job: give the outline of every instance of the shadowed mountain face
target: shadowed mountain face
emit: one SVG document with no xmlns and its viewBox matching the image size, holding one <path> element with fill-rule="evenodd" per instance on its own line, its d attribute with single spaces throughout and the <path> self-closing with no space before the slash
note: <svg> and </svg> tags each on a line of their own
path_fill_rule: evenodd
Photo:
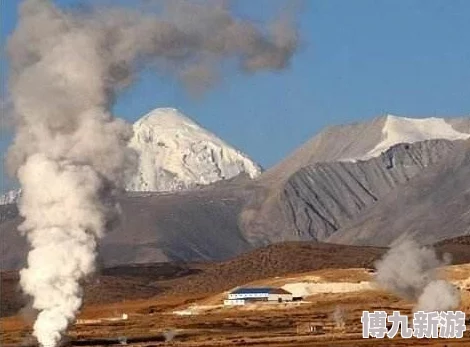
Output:
<svg viewBox="0 0 470 347">
<path fill-rule="evenodd" d="M 122 210 L 121 223 L 101 240 L 99 252 L 100 262 L 105 266 L 163 261 L 184 261 L 223 260 L 260 246 L 285 241 L 314 240 L 341 243 L 385 246 L 406 234 L 415 235 L 419 241 L 430 243 L 447 238 L 470 234 L 470 140 L 461 140 L 470 130 L 470 118 L 443 120 L 418 121 L 381 117 L 367 123 L 327 129 L 281 163 L 255 180 L 244 177 L 216 183 L 206 187 L 173 193 L 129 193 L 120 199 Z M 28 247 L 25 239 L 16 230 L 21 221 L 15 205 L 0 206 L 0 230 L 3 242 L 0 258 L 3 269 L 14 269 L 24 265 Z M 393 146 L 375 156 L 369 157 L 389 143 Z M 432 138 L 439 136 L 440 127 L 450 140 Z M 393 143 L 408 138 L 410 143 Z"/>
<path fill-rule="evenodd" d="M 365 161 L 359 161 L 355 163 L 343 162 L 316 163 L 300 169 L 286 182 L 281 200 L 289 223 L 293 225 L 298 235 L 319 240 L 324 240 L 329 236 L 350 223 L 362 213 L 378 202 L 398 186 L 407 183 L 426 168 L 440 162 L 452 153 L 458 145 L 454 142 L 442 140 L 432 140 L 411 144 L 401 144 L 394 146 L 378 157 Z"/>
<path fill-rule="evenodd" d="M 264 189 L 244 207 L 241 217 L 241 223 L 248 239 L 263 243 L 276 242 L 287 240 L 307 240 L 312 238 L 322 240 L 354 219 L 365 211 L 377 200 L 398 186 L 404 184 L 427 166 L 438 165 L 441 160 L 446 160 L 448 152 L 453 150 L 453 143 L 470 138 L 470 117 L 448 119 L 434 118 L 418 119 L 402 118 L 388 115 L 376 118 L 368 122 L 328 128 L 302 146 L 286 159 L 260 176 L 257 181 Z M 390 150 L 386 150 L 401 143 L 405 144 Z"/>
<path fill-rule="evenodd" d="M 302 168 L 317 162 L 348 161 L 364 158 L 388 138 L 390 145 L 384 151 L 395 144 L 419 142 L 427 140 L 440 139 L 454 140 L 467 138 L 470 133 L 470 117 L 452 118 L 443 119 L 437 118 L 412 119 L 386 115 L 364 122 L 345 125 L 336 125 L 327 128 L 308 141 L 279 163 L 262 174 L 258 180 L 268 186 L 275 184 L 281 184 L 297 171 Z M 443 132 L 440 128 L 444 128 L 448 133 Z"/>
<path fill-rule="evenodd" d="M 226 259 L 254 247 L 245 238 L 238 224 L 238 215 L 243 205 L 254 194 L 254 190 L 238 182 L 228 182 L 223 184 L 191 191 L 170 194 L 144 193 L 132 193 L 119 199 L 122 212 L 119 224 L 100 241 L 99 260 L 104 267 L 121 264 L 189 260 L 197 261 Z M 0 226 L 3 240 L 1 258 L 2 268 L 7 269 L 19 268 L 25 264 L 28 246 L 25 238 L 16 230 L 22 219 L 18 216 L 15 205 L 0 206 L 0 213 L 5 220 Z"/>
<path fill-rule="evenodd" d="M 327 241 L 347 244 L 366 245 L 387 245 L 396 239 L 411 236 L 422 243 L 430 243 L 461 235 L 470 235 L 470 141 L 466 141 L 456 150 L 448 154 L 447 158 L 438 165 L 423 171 L 419 178 L 411 180 L 408 184 L 397 187 L 370 209 L 362 214 L 349 225 L 331 236 Z"/>
</svg>

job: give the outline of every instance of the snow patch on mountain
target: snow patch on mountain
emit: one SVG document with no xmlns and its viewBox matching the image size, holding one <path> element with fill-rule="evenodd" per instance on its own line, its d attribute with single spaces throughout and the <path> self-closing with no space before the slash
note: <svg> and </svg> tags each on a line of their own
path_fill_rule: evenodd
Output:
<svg viewBox="0 0 470 347">
<path fill-rule="evenodd" d="M 261 168 L 244 154 L 229 145 L 175 109 L 169 108 L 160 108 L 150 112 L 134 124 L 134 135 L 129 145 L 140 154 L 137 173 L 127 185 L 127 190 L 138 191 L 172 191 L 185 189 L 201 185 L 207 185 L 222 180 L 232 178 L 243 173 L 254 179 L 261 173 Z"/>
<path fill-rule="evenodd" d="M 422 141 L 435 139 L 458 140 L 464 140 L 470 138 L 470 134 L 457 131 L 448 123 L 442 118 L 429 118 L 417 119 L 387 115 L 386 121 L 382 130 L 383 138 L 375 147 L 362 157 L 357 159 L 366 160 L 378 156 L 393 146 L 400 143 L 413 143 Z"/>
<path fill-rule="evenodd" d="M 11 190 L 7 192 L 4 194 L 0 195 L 0 205 L 3 205 L 12 204 L 16 203 L 21 194 L 21 190 L 20 189 L 18 190 Z"/>
</svg>

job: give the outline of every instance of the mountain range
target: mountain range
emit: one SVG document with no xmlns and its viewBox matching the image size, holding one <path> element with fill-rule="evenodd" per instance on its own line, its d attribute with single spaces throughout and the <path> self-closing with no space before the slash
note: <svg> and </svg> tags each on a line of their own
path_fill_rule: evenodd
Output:
<svg viewBox="0 0 470 347">
<path fill-rule="evenodd" d="M 137 152 L 139 159 L 136 173 L 126 183 L 126 191 L 150 191 L 167 192 L 183 190 L 213 183 L 222 180 L 230 179 L 241 174 L 245 174 L 251 178 L 257 178 L 261 173 L 261 167 L 246 155 L 228 144 L 175 109 L 171 108 L 159 108 L 150 112 L 134 123 L 133 128 L 134 135 L 128 145 Z M 0 205 L 15 203 L 21 194 L 21 190 L 12 190 L 0 196 Z"/>
<path fill-rule="evenodd" d="M 412 236 L 425 243 L 432 243 L 449 238 L 470 234 L 470 117 L 414 119 L 385 115 L 366 122 L 335 126 L 325 129 L 278 164 L 261 174 L 259 165 L 174 109 L 156 109 L 134 124 L 134 137 L 131 144 L 140 154 L 139 172 L 128 184 L 128 192 L 119 198 L 122 209 L 121 223 L 107 234 L 100 244 L 100 261 L 105 266 L 162 261 L 224 260 L 258 247 L 278 242 L 307 240 L 355 245 L 387 246 L 396 239 Z M 23 266 L 27 249 L 26 240 L 15 230 L 21 221 L 14 204 L 0 206 L 1 231 L 3 240 L 1 256 L 2 268 L 13 269 Z"/>
</svg>

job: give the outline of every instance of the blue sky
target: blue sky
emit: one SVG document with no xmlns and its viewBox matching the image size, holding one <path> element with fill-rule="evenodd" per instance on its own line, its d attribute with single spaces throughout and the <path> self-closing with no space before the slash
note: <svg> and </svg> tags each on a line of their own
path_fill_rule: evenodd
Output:
<svg viewBox="0 0 470 347">
<path fill-rule="evenodd" d="M 118 97 L 115 114 L 133 122 L 154 107 L 175 107 L 247 154 L 268 169 L 327 125 L 355 122 L 386 113 L 415 117 L 426 116 L 461 116 L 470 114 L 470 0 L 305 0 L 299 2 L 301 10 L 297 17 L 301 41 L 301 47 L 293 60 L 290 68 L 280 73 L 258 73 L 252 77 L 227 71 L 221 84 L 201 98 L 196 99 L 187 94 L 180 84 L 170 79 L 159 79 L 151 73 L 143 73 L 136 84 Z M 274 0 L 234 0 L 232 8 L 238 14 L 261 22 L 274 16 L 286 1 Z M 20 0 L 1 1 L 1 46 L 16 24 L 16 8 Z M 0 151 L 4 154 L 10 138 L 9 133 L 1 132 Z M 2 90 L 4 87 L 7 63 L 2 55 Z M 72 0 L 55 0 L 61 6 L 70 6 L 79 2 Z M 0 192 L 11 186 L 11 180 L 3 179 L 0 186 Z M 128 4 L 132 1 L 120 0 L 116 2 Z"/>
</svg>

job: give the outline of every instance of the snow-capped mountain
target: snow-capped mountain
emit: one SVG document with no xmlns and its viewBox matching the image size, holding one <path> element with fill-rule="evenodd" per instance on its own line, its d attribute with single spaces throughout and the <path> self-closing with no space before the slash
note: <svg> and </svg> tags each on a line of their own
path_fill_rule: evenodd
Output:
<svg viewBox="0 0 470 347">
<path fill-rule="evenodd" d="M 278 165 L 252 182 L 236 180 L 230 184 L 213 185 L 213 189 L 194 189 L 184 193 L 123 195 L 119 197 L 123 217 L 121 223 L 100 242 L 100 257 L 107 266 L 123 264 L 171 261 L 203 261 L 224 259 L 266 244 L 284 241 L 317 240 L 324 242 L 386 246 L 405 235 L 411 235 L 421 242 L 432 243 L 444 239 L 469 234 L 468 193 L 470 189 L 470 139 L 459 141 L 470 136 L 470 117 L 420 120 L 383 116 L 366 122 L 332 127 L 324 130 Z M 176 111 L 167 109 L 154 111 L 135 124 L 135 136 L 131 145 L 144 155 L 139 167 L 139 176 L 134 177 L 134 189 L 147 182 L 146 188 L 160 189 L 156 176 L 166 169 L 174 175 L 163 176 L 167 185 L 163 189 L 183 187 L 185 182 L 207 182 L 222 175 L 228 162 L 254 177 L 260 170 L 250 171 L 255 165 L 244 156 Z M 26 241 L 16 230 L 22 221 L 15 206 L 0 206 L 0 226 L 6 246 L 0 253 L 0 263 L 7 269 L 17 269 L 23 266 L 28 248 Z"/>
<path fill-rule="evenodd" d="M 313 237 L 322 241 L 354 219 L 364 211 L 396 188 L 407 182 L 413 177 L 417 177 L 427 168 L 437 165 L 470 138 L 470 117 L 452 118 L 430 118 L 416 119 L 386 115 L 364 122 L 330 127 L 319 133 L 281 162 L 261 175 L 257 180 L 265 189 L 264 197 L 253 201 L 242 213 L 240 223 L 250 238 L 265 238 L 270 241 L 273 234 L 278 235 L 278 240 L 285 240 L 289 237 Z M 287 235 L 283 230 L 296 230 L 295 236 Z"/>
<path fill-rule="evenodd" d="M 338 161 L 353 162 L 377 157 L 391 147 L 401 143 L 413 143 L 428 140 L 464 140 L 470 138 L 470 117 L 452 118 L 409 118 L 387 114 L 367 121 L 344 125 L 336 125 L 327 128 L 312 138 L 277 165 L 264 172 L 260 179 L 269 183 L 276 182 L 283 182 L 295 172 L 301 168 L 316 162 L 323 162 Z"/>
<path fill-rule="evenodd" d="M 400 117 L 392 115 L 387 115 L 382 130 L 382 140 L 371 150 L 365 155 L 359 159 L 365 160 L 370 158 L 377 157 L 382 153 L 386 151 L 391 147 L 400 143 L 413 143 L 422 141 L 435 139 L 458 140 L 464 140 L 470 138 L 470 133 L 461 132 L 454 129 L 450 123 L 447 123 L 445 119 L 435 117 L 419 119 Z"/>
<path fill-rule="evenodd" d="M 172 191 L 210 184 L 223 179 L 229 179 L 242 173 L 254 178 L 260 175 L 261 168 L 244 154 L 235 149 L 173 108 L 159 108 L 149 113 L 134 123 L 134 136 L 130 144 L 140 155 L 140 159 L 136 175 L 127 183 L 127 189 L 133 191 Z M 385 115 L 363 123 L 335 126 L 327 129 L 313 138 L 290 156 L 261 176 L 261 182 L 283 182 L 299 169 L 315 162 L 343 161 L 350 162 L 378 157 L 383 152 L 400 143 L 414 143 L 427 140 L 440 139 L 451 140 L 449 141 L 470 139 L 470 118 L 425 118 L 419 119 Z M 0 196 L 0 204 L 14 203 L 19 195 L 18 192 L 12 191 Z"/>
<path fill-rule="evenodd" d="M 251 179 L 259 176 L 261 172 L 261 167 L 245 155 L 173 108 L 160 108 L 152 111 L 133 124 L 134 134 L 129 145 L 139 153 L 140 157 L 136 174 L 126 185 L 126 189 L 132 191 L 169 191 L 182 190 L 197 186 L 210 184 L 222 180 L 232 178 L 245 172 Z M 0 196 L 0 205 L 15 203 L 20 195 L 20 191 L 12 190 Z"/>
<path fill-rule="evenodd" d="M 185 189 L 201 185 L 206 185 L 222 180 L 232 178 L 243 173 L 254 179 L 261 173 L 261 168 L 244 154 L 229 145 L 175 109 L 169 108 L 160 108 L 150 112 L 134 124 L 134 135 L 129 145 L 137 151 L 140 156 L 138 172 L 127 185 L 127 189 L 133 191 L 171 191 Z"/>
</svg>

